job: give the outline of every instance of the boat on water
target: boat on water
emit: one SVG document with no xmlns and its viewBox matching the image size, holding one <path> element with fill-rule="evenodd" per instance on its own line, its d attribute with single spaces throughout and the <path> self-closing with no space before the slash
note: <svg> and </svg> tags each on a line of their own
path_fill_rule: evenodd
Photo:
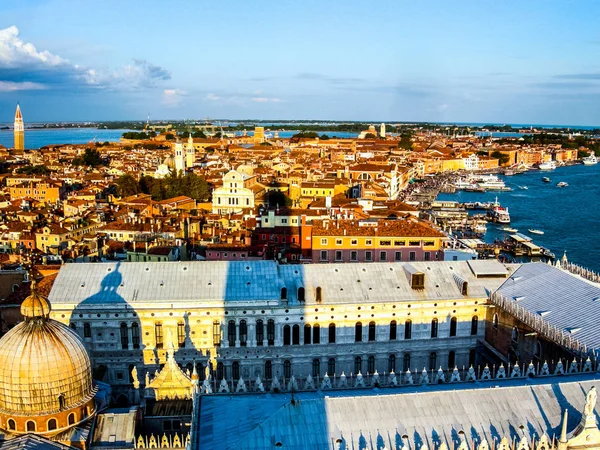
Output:
<svg viewBox="0 0 600 450">
<path fill-rule="evenodd" d="M 519 189 L 524 190 L 528 190 L 528 187 L 526 186 L 519 186 L 518 185 Z"/>
<path fill-rule="evenodd" d="M 582 159 L 583 164 L 586 165 L 594 165 L 598 163 L 598 159 L 594 153 L 592 152 L 589 156 Z"/>
<path fill-rule="evenodd" d="M 547 182 L 547 183 L 551 181 L 550 178 L 546 177 L 543 177 L 542 180 L 543 182 Z"/>
<path fill-rule="evenodd" d="M 542 235 L 544 235 L 544 231 L 539 230 L 535 229 L 529 229 L 528 231 L 533 234 Z"/>
<path fill-rule="evenodd" d="M 514 228 L 508 227 L 505 227 L 501 228 L 501 230 L 506 232 L 513 233 L 517 233 L 518 231 L 519 230 Z"/>
<path fill-rule="evenodd" d="M 492 207 L 492 209 L 488 210 L 488 218 L 493 222 L 504 224 L 510 224 L 510 215 L 507 207 L 502 207 L 498 201 L 497 197 Z"/>
<path fill-rule="evenodd" d="M 478 185 L 478 186 L 486 190 L 509 191 L 512 190 L 505 185 L 504 181 L 500 180 L 496 175 L 481 175 L 473 179 Z"/>
<path fill-rule="evenodd" d="M 538 167 L 539 167 L 540 170 L 552 170 L 556 169 L 557 166 L 555 161 L 545 161 L 547 162 L 540 163 Z"/>
<path fill-rule="evenodd" d="M 483 187 L 478 185 L 473 185 L 464 189 L 466 192 L 470 192 L 485 193 L 486 191 L 487 190 Z"/>
<path fill-rule="evenodd" d="M 557 182 L 557 187 L 568 187 L 568 183 L 563 181 L 562 181 L 558 183 Z"/>
</svg>

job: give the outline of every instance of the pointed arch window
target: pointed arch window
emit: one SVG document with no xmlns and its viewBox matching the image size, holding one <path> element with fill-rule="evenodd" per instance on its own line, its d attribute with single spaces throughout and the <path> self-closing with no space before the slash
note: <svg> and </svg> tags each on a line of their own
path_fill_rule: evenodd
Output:
<svg viewBox="0 0 600 450">
<path fill-rule="evenodd" d="M 362 342 L 362 324 L 361 322 L 357 322 L 355 325 L 355 342 Z"/>
<path fill-rule="evenodd" d="M 330 323 L 328 329 L 328 339 L 329 343 L 335 343 L 336 341 L 336 327 L 335 323 Z"/>
<path fill-rule="evenodd" d="M 412 339 L 412 322 L 409 318 L 409 320 L 406 320 L 405 325 L 404 335 L 404 339 Z"/>
<path fill-rule="evenodd" d="M 236 325 L 234 320 L 230 320 L 228 323 L 228 343 L 229 347 L 235 347 L 236 335 Z"/>
<path fill-rule="evenodd" d="M 90 323 L 86 322 L 85 324 L 84 322 L 84 338 L 91 338 L 92 336 L 91 327 Z"/>
<path fill-rule="evenodd" d="M 135 322 L 131 324 L 132 340 L 132 344 L 134 349 L 139 349 L 140 347 L 140 342 L 139 325 Z"/>
<path fill-rule="evenodd" d="M 128 349 L 129 341 L 127 324 L 123 321 L 120 325 L 120 333 L 121 345 L 122 349 Z"/>
<path fill-rule="evenodd" d="M 471 335 L 477 335 L 478 331 L 478 318 L 477 316 L 473 316 L 472 318 L 471 325 Z"/>
<path fill-rule="evenodd" d="M 241 347 L 246 347 L 247 345 L 248 334 L 247 321 L 245 320 L 241 320 L 239 325 L 240 343 Z"/>
<path fill-rule="evenodd" d="M 435 318 L 431 321 L 431 338 L 437 338 L 438 336 L 438 320 L 439 319 Z"/>
<path fill-rule="evenodd" d="M 397 322 L 394 320 L 393 319 L 390 323 L 389 334 L 389 340 L 396 340 L 397 338 Z"/>
<path fill-rule="evenodd" d="M 405 372 L 409 370 L 410 368 L 411 360 L 411 356 L 409 353 L 405 353 L 403 357 L 403 371 Z"/>
<path fill-rule="evenodd" d="M 319 324 L 315 324 L 313 327 L 313 344 L 320 344 L 320 326 Z"/>
<path fill-rule="evenodd" d="M 306 345 L 310 345 L 311 343 L 311 327 L 309 324 L 305 324 L 304 329 L 304 344 Z"/>
<path fill-rule="evenodd" d="M 178 345 L 179 348 L 184 348 L 185 346 L 186 332 L 185 328 L 185 324 L 183 321 L 179 321 L 177 325 L 177 329 Z"/>
<path fill-rule="evenodd" d="M 284 346 L 288 346 L 291 345 L 291 329 L 290 325 L 285 325 L 283 329 L 283 344 Z"/>
<path fill-rule="evenodd" d="M 328 364 L 327 373 L 330 375 L 334 375 L 336 370 L 336 362 L 335 358 L 329 358 L 328 360 Z"/>
<path fill-rule="evenodd" d="M 297 325 L 293 325 L 292 330 L 292 345 L 300 345 L 300 329 L 299 325 L 295 324 Z"/>
<path fill-rule="evenodd" d="M 162 323 L 158 322 L 156 323 L 155 324 L 155 334 L 156 348 L 158 349 L 162 349 L 163 347 L 163 334 Z"/>
<path fill-rule="evenodd" d="M 451 337 L 455 337 L 457 334 L 457 319 L 456 317 L 452 317 L 450 321 L 450 329 L 449 336 Z"/>
<path fill-rule="evenodd" d="M 376 340 L 376 325 L 374 321 L 372 321 L 369 323 L 368 330 L 368 341 L 370 341 L 371 342 Z"/>
</svg>

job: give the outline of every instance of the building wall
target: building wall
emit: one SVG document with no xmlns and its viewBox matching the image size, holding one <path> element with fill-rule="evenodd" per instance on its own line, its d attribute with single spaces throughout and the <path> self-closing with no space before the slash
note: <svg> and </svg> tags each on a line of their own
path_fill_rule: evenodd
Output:
<svg viewBox="0 0 600 450">
<path fill-rule="evenodd" d="M 283 376 L 288 361 L 293 375 L 302 376 L 312 373 L 315 360 L 320 362 L 319 377 L 327 371 L 330 357 L 335 359 L 335 375 L 343 371 L 348 375 L 355 372 L 355 357 L 362 357 L 361 373 L 374 372 L 368 368 L 369 357 L 374 356 L 374 368 L 380 373 L 389 372 L 390 354 L 395 356 L 396 371 L 403 370 L 404 355 L 410 355 L 410 369 L 420 371 L 425 367 L 430 368 L 431 353 L 436 352 L 435 367 L 447 368 L 450 350 L 456 353 L 454 365 L 465 366 L 471 363 L 478 340 L 484 337 L 484 299 L 465 297 L 435 302 L 385 303 L 374 300 L 349 304 L 328 304 L 325 299 L 318 306 L 288 305 L 286 300 L 241 302 L 217 308 L 214 303 L 176 304 L 137 300 L 135 309 L 125 302 L 81 305 L 53 304 L 52 318 L 72 326 L 83 339 L 91 357 L 95 375 L 104 381 L 113 384 L 115 392 L 127 392 L 130 386 L 129 373 L 135 364 L 142 381 L 146 372 L 152 373 L 165 363 L 165 350 L 171 336 L 176 345 L 181 342 L 175 356 L 181 366 L 190 368 L 193 361 L 205 368 L 212 357 L 225 366 L 226 378 L 231 380 L 234 361 L 239 364 L 241 376 L 248 380 L 260 376 L 265 379 L 265 361 L 271 361 L 273 375 Z M 275 337 L 269 346 L 266 328 L 269 320 L 274 321 Z M 257 342 L 257 320 L 262 320 L 265 329 L 263 341 Z M 329 324 L 335 324 L 336 332 L 335 344 L 329 342 Z M 235 324 L 235 334 L 230 345 L 228 334 L 229 320 Z M 433 318 L 438 318 L 438 337 L 431 338 Z M 356 322 L 362 322 L 361 342 L 356 342 Z M 451 317 L 456 317 L 456 336 L 450 337 Z M 304 344 L 305 325 L 310 325 L 310 344 Z M 391 321 L 396 321 L 396 339 L 390 339 Z M 315 345 L 313 327 L 318 324 L 320 343 Z M 290 345 L 285 345 L 284 329 L 290 327 Z M 246 321 L 247 335 L 245 342 L 241 334 L 242 321 Z M 410 340 L 405 334 L 405 324 L 411 320 Z M 472 335 L 472 317 L 477 317 L 478 327 Z M 295 346 L 293 328 L 298 325 L 298 342 Z M 134 328 L 139 331 L 139 342 L 134 346 Z M 376 333 L 370 335 L 369 325 L 373 321 Z M 160 323 L 162 346 L 156 331 Z M 127 337 L 122 342 L 122 329 Z"/>
</svg>

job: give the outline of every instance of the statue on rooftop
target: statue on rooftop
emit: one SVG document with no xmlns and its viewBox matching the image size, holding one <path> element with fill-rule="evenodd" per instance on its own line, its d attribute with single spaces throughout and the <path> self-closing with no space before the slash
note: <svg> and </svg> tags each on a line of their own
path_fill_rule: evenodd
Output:
<svg viewBox="0 0 600 450">
<path fill-rule="evenodd" d="M 589 416 L 594 414 L 594 412 L 597 400 L 597 395 L 595 386 L 592 386 L 590 390 L 588 392 L 586 396 L 586 403 L 584 409 L 584 416 Z"/>
</svg>

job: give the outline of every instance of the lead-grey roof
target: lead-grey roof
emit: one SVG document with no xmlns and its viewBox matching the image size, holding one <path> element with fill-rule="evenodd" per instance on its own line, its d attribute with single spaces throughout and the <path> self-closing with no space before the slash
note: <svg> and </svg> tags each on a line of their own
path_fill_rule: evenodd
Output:
<svg viewBox="0 0 600 450">
<path fill-rule="evenodd" d="M 516 301 L 518 305 L 533 313 L 541 316 L 543 320 L 560 329 L 570 333 L 578 340 L 589 348 L 600 349 L 600 286 L 552 266 L 541 263 L 528 263 L 520 266 L 500 287 L 497 291 L 504 297 Z"/>
<path fill-rule="evenodd" d="M 199 417 L 199 433 L 192 445 L 193 450 L 231 449 L 242 450 L 274 449 L 279 441 L 285 449 L 398 449 L 406 446 L 401 437 L 405 435 L 414 443 L 407 448 L 419 448 L 422 443 L 433 449 L 445 441 L 451 449 L 459 439 L 459 432 L 463 431 L 469 447 L 485 438 L 490 443 L 505 436 L 509 439 L 522 437 L 520 426 L 531 441 L 534 435 L 537 441 L 544 432 L 549 438 L 560 433 L 561 413 L 567 408 L 569 412 L 569 431 L 573 430 L 581 418 L 586 393 L 592 386 L 600 383 L 592 376 L 577 376 L 566 382 L 550 384 L 551 380 L 529 380 L 525 386 L 523 380 L 508 380 L 500 387 L 495 387 L 495 383 L 477 383 L 465 389 L 452 385 L 407 388 L 397 391 L 391 390 L 338 391 L 295 394 L 295 405 L 288 394 L 223 396 L 203 396 Z M 346 447 L 333 443 L 342 438 Z"/>
<path fill-rule="evenodd" d="M 168 303 L 200 301 L 217 303 L 243 301 L 280 301 L 282 288 L 287 288 L 287 298 L 291 304 L 297 302 L 298 289 L 304 288 L 307 304 L 316 303 L 316 291 L 319 286 L 323 303 L 358 303 L 372 301 L 408 301 L 454 299 L 464 297 L 454 278 L 455 274 L 469 283 L 468 297 L 485 298 L 504 281 L 500 278 L 476 277 L 466 261 L 396 263 L 283 265 L 273 261 L 212 262 L 140 262 L 67 264 L 62 267 L 55 281 L 49 297 L 51 304 L 106 304 L 124 302 L 134 305 L 138 302 L 163 302 Z M 425 288 L 418 290 L 412 289 L 405 268 L 411 266 L 425 274 Z M 502 270 L 507 271 L 507 266 L 501 265 Z"/>
</svg>

